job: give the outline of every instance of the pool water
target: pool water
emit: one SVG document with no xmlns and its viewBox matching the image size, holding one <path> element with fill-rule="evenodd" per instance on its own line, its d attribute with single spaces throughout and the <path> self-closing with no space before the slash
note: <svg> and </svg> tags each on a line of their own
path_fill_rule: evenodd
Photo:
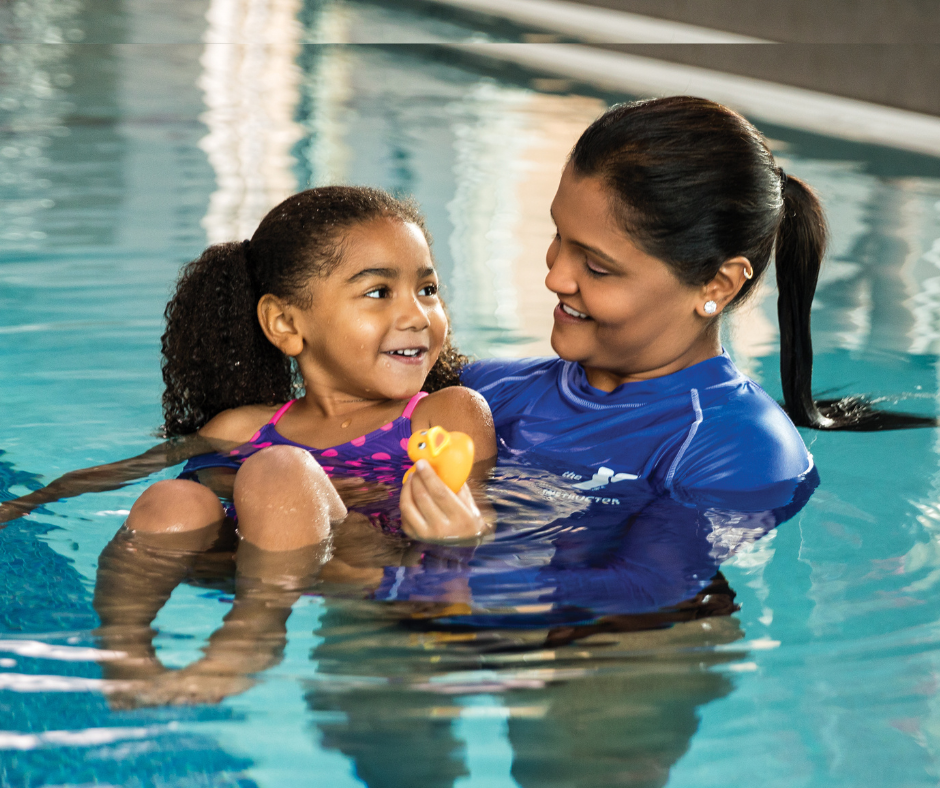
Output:
<svg viewBox="0 0 940 788">
<path fill-rule="evenodd" d="M 600 632 L 575 642 L 547 641 L 544 630 L 471 631 L 400 619 L 389 606 L 352 594 L 305 594 L 292 607 L 283 659 L 218 704 L 122 709 L 108 699 L 105 652 L 92 599 L 100 556 L 148 481 L 47 506 L 0 531 L 0 786 L 10 786 L 581 786 L 929 786 L 940 782 L 940 447 L 935 429 L 876 434 L 804 433 L 823 481 L 800 514 L 737 552 L 721 566 L 740 611 L 657 629 Z M 547 211 L 566 154 L 579 132 L 611 102 L 629 97 L 575 81 L 456 53 L 441 42 L 525 41 L 530 31 L 404 2 L 170 3 L 12 0 L 0 12 L 0 500 L 71 470 L 130 456 L 153 445 L 160 416 L 159 340 L 163 309 L 179 267 L 211 242 L 247 237 L 269 206 L 297 189 L 339 180 L 415 194 L 427 215 L 459 346 L 480 357 L 547 354 L 553 299 L 539 287 L 552 226 Z M 940 158 L 808 133 L 756 119 L 786 169 L 816 186 L 828 208 L 834 239 L 813 310 L 817 394 L 867 393 L 906 411 L 937 413 L 940 338 Z M 191 663 L 231 606 L 231 589 L 181 584 L 154 622 L 156 655 L 170 668 Z M 770 286 L 727 328 L 726 346 L 742 369 L 779 397 L 774 295 Z M 495 494 L 530 502 L 525 484 L 507 482 Z M 258 29 L 277 44 L 229 44 Z"/>
</svg>

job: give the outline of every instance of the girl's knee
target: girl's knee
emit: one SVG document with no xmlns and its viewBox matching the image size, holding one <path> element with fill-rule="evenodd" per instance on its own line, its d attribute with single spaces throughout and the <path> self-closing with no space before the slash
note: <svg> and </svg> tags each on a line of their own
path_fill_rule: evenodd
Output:
<svg viewBox="0 0 940 788">
<path fill-rule="evenodd" d="M 242 489 L 259 484 L 267 486 L 274 484 L 292 484 L 298 480 L 309 482 L 313 481 L 329 483 L 329 479 L 317 461 L 306 451 L 298 447 L 281 445 L 266 448 L 254 454 L 247 459 L 237 473 L 235 481 L 235 490 Z"/>
<path fill-rule="evenodd" d="M 133 506 L 126 522 L 126 527 L 131 530 L 144 533 L 179 533 L 198 530 L 221 522 L 225 517 L 225 512 L 218 498 L 211 490 L 196 482 L 184 480 L 165 480 L 156 483 L 143 492 Z"/>
<path fill-rule="evenodd" d="M 308 499 L 318 499 L 330 502 L 339 497 L 328 476 L 315 459 L 306 450 L 290 446 L 275 446 L 264 449 L 248 458 L 237 473 L 234 486 L 234 496 L 237 507 L 260 497 L 269 502 L 277 500 L 289 501 L 298 496 Z"/>
<path fill-rule="evenodd" d="M 264 549 L 283 550 L 318 542 L 329 536 L 329 523 L 345 516 L 346 511 L 339 496 L 325 472 L 309 453 L 296 447 L 277 446 L 264 449 L 246 460 L 236 476 L 234 490 L 235 503 L 239 518 L 239 531 L 244 539 Z"/>
</svg>

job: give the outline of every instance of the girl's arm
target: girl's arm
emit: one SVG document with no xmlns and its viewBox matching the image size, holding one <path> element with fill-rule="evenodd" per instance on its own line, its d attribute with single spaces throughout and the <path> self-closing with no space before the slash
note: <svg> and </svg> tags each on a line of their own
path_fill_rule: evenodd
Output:
<svg viewBox="0 0 940 788">
<path fill-rule="evenodd" d="M 403 529 L 411 538 L 428 542 L 447 542 L 478 539 L 492 532 L 495 522 L 482 490 L 476 485 L 466 485 L 456 494 L 446 487 L 429 465 L 423 460 L 416 463 L 416 471 L 403 488 L 400 501 Z M 435 392 L 420 402 L 411 418 L 413 431 L 441 425 L 445 430 L 465 432 L 474 440 L 475 462 L 470 479 L 483 479 L 494 463 L 496 455 L 496 442 L 492 416 L 484 397 L 465 387 L 451 387 Z"/>
<path fill-rule="evenodd" d="M 155 446 L 140 455 L 115 462 L 69 472 L 51 482 L 47 486 L 16 499 L 0 503 L 0 524 L 22 517 L 41 505 L 90 492 L 99 492 L 117 489 L 133 481 L 196 456 L 217 450 L 219 443 L 205 439 L 198 434 L 171 439 Z"/>
<path fill-rule="evenodd" d="M 219 413 L 197 433 L 165 441 L 137 456 L 115 462 L 69 472 L 42 488 L 16 499 L 0 503 L 0 525 L 23 516 L 41 505 L 91 492 L 100 492 L 118 489 L 133 481 L 202 454 L 227 451 L 248 440 L 255 430 L 263 423 L 274 409 L 264 406 L 249 406 Z"/>
</svg>

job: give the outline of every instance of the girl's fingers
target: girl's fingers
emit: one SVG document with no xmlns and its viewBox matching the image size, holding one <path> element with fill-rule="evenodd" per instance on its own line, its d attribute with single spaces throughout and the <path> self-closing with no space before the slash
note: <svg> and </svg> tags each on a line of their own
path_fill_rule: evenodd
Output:
<svg viewBox="0 0 940 788">
<path fill-rule="evenodd" d="M 452 492 L 441 482 L 432 469 L 426 468 L 432 478 L 427 478 L 420 467 L 412 479 L 411 492 L 414 503 L 426 525 L 424 536 L 433 538 L 450 535 L 450 518 L 444 509 L 440 504 L 442 500 L 446 501 L 446 495 L 454 496 Z"/>
<path fill-rule="evenodd" d="M 412 492 L 414 485 L 414 477 L 413 475 L 403 487 L 399 504 L 402 517 L 402 528 L 409 537 L 420 540 L 425 534 L 428 528 L 427 522 L 416 505 Z"/>
<path fill-rule="evenodd" d="M 486 525 L 468 487 L 464 486 L 458 495 L 452 492 L 425 462 L 419 461 L 416 466 L 416 471 L 409 481 L 407 494 L 403 494 L 403 521 L 408 516 L 415 538 L 422 538 L 430 540 L 472 538 L 481 534 Z"/>
</svg>

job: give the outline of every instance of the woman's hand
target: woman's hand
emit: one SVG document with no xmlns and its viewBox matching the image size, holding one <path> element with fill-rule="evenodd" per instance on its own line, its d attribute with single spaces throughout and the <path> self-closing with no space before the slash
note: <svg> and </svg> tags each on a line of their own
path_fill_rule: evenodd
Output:
<svg viewBox="0 0 940 788">
<path fill-rule="evenodd" d="M 466 483 L 456 495 L 441 480 L 425 460 L 419 460 L 415 466 L 415 472 L 403 487 L 400 500 L 403 529 L 408 536 L 416 540 L 427 542 L 447 542 L 478 539 L 492 532 L 492 526 L 483 515 Z"/>
</svg>

